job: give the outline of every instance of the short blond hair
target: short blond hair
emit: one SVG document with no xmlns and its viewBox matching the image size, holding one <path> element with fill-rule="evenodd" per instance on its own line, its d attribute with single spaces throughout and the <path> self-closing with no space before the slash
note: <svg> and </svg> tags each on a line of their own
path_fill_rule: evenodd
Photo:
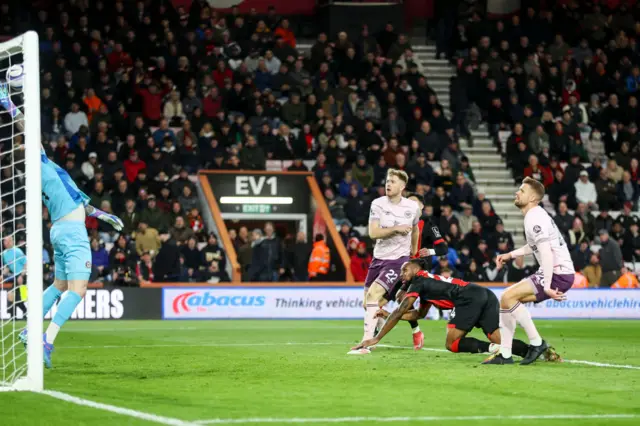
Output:
<svg viewBox="0 0 640 426">
<path fill-rule="evenodd" d="M 538 202 L 542 200 L 545 194 L 545 188 L 543 184 L 539 181 L 535 179 L 530 177 L 525 177 L 522 183 L 530 186 L 536 195 L 537 199 L 538 197 Z"/>
<path fill-rule="evenodd" d="M 409 178 L 406 172 L 398 169 L 389 169 L 387 173 L 387 179 L 393 176 L 394 176 L 401 180 L 405 183 L 406 186 L 407 182 L 408 184 Z"/>
</svg>

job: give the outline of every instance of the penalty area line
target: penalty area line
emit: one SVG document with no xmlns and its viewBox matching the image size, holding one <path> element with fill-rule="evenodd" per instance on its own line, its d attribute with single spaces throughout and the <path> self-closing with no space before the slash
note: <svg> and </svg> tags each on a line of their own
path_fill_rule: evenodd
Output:
<svg viewBox="0 0 640 426">
<path fill-rule="evenodd" d="M 421 422 L 474 421 L 507 421 L 530 420 L 575 420 L 606 419 L 611 420 L 640 418 L 640 415 L 632 414 L 596 414 L 592 415 L 574 414 L 558 414 L 554 415 L 516 415 L 510 416 L 506 415 L 486 416 L 427 416 L 405 417 L 351 417 L 329 418 L 256 418 L 234 419 L 212 419 L 196 421 L 195 423 L 199 425 L 226 424 L 263 424 L 267 423 L 288 424 L 311 423 L 349 423 L 372 422 L 390 422 L 388 423 L 417 421 Z"/>
<path fill-rule="evenodd" d="M 45 390 L 39 393 L 76 405 L 88 407 L 113 413 L 138 419 L 169 426 L 195 426 L 198 424 L 173 418 L 156 415 L 113 405 L 101 403 L 77 397 L 58 391 Z"/>
<path fill-rule="evenodd" d="M 640 370 L 640 366 L 630 365 L 616 364 L 604 363 L 582 360 L 570 360 L 564 359 L 562 362 L 572 364 L 578 364 L 606 368 L 629 369 L 636 370 Z M 394 349 L 413 349 L 412 347 L 404 346 L 386 345 L 382 344 L 376 346 Z M 426 351 L 437 352 L 450 352 L 446 349 L 432 348 L 424 348 L 423 346 L 422 350 Z"/>
</svg>

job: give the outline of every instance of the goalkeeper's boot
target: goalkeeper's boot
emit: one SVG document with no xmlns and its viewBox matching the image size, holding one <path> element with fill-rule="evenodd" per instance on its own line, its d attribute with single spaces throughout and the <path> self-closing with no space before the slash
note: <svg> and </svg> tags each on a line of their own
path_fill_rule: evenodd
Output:
<svg viewBox="0 0 640 426">
<path fill-rule="evenodd" d="M 423 348 L 424 344 L 424 335 L 422 331 L 418 331 L 418 332 L 412 334 L 413 340 L 413 344 L 414 350 L 420 350 Z"/>
<path fill-rule="evenodd" d="M 546 341 L 542 340 L 542 343 L 538 346 L 529 345 L 528 351 L 525 357 L 521 360 L 520 365 L 527 365 L 531 364 L 537 360 L 540 356 L 544 354 L 549 347 Z"/>
<path fill-rule="evenodd" d="M 489 365 L 489 364 L 494 365 L 501 365 L 514 364 L 513 358 L 512 357 L 506 358 L 501 355 L 503 354 L 498 353 L 496 354 L 491 356 L 484 361 L 483 360 L 482 364 Z"/>
<path fill-rule="evenodd" d="M 43 353 L 44 363 L 46 368 L 52 368 L 51 356 L 53 351 L 54 351 L 54 345 L 52 344 L 47 343 L 46 338 L 46 332 L 43 336 Z"/>
<path fill-rule="evenodd" d="M 26 350 L 27 344 L 27 330 L 25 327 L 19 334 L 18 338 L 25 348 Z"/>
</svg>

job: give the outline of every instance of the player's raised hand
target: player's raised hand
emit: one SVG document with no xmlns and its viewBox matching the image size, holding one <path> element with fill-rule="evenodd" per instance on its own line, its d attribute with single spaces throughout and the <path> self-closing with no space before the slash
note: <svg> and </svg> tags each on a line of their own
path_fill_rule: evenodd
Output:
<svg viewBox="0 0 640 426">
<path fill-rule="evenodd" d="M 501 254 L 496 257 L 496 265 L 498 270 L 500 270 L 506 262 L 510 261 L 512 258 L 510 253 L 504 253 L 506 254 Z"/>
<path fill-rule="evenodd" d="M 561 292 L 556 289 L 545 289 L 545 293 L 552 299 L 558 301 L 563 301 L 567 299 L 567 297 L 565 293 Z"/>
</svg>

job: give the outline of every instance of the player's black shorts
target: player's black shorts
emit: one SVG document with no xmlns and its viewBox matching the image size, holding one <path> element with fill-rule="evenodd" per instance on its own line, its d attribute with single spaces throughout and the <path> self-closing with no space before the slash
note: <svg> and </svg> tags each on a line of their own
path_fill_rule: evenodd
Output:
<svg viewBox="0 0 640 426">
<path fill-rule="evenodd" d="M 484 335 L 489 335 L 499 328 L 499 301 L 493 292 L 486 288 L 473 284 L 469 284 L 464 293 L 465 297 L 462 301 L 457 301 L 455 308 L 451 313 L 451 317 L 448 327 L 470 332 L 473 328 L 482 328 Z"/>
</svg>

